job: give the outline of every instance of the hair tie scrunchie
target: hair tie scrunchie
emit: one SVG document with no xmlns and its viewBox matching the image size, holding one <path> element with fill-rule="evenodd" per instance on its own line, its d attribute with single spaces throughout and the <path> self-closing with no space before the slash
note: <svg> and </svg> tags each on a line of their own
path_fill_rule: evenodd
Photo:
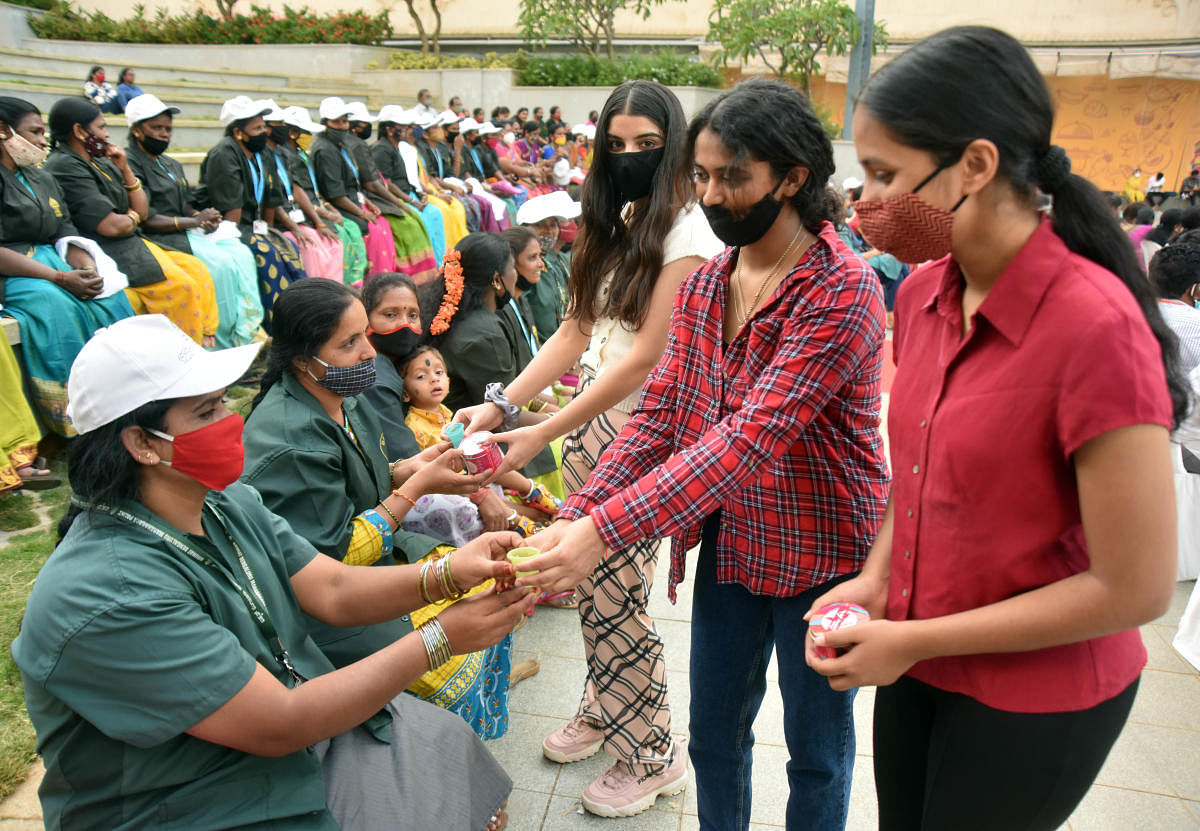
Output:
<svg viewBox="0 0 1200 831">
<path fill-rule="evenodd" d="M 442 334 L 448 330 L 450 321 L 456 313 L 463 294 L 464 282 L 461 264 L 461 253 L 457 250 L 451 250 L 445 254 L 442 271 L 445 285 L 445 293 L 438 312 L 430 327 L 431 334 L 436 336 Z"/>
<path fill-rule="evenodd" d="M 1052 144 L 1038 162 L 1036 173 L 1038 186 L 1044 193 L 1051 194 L 1060 188 L 1069 178 L 1071 171 L 1071 161 L 1063 147 Z"/>
</svg>

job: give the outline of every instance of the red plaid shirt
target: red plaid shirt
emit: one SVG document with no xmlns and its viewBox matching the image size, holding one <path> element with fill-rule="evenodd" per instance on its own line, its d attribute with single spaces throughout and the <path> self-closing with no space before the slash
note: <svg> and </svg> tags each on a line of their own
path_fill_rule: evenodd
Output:
<svg viewBox="0 0 1200 831">
<path fill-rule="evenodd" d="M 646 382 L 638 409 L 600 459 L 585 487 L 571 496 L 558 516 L 571 520 L 590 514 L 605 544 L 615 549 L 645 538 L 673 535 L 669 584 L 670 599 L 684 574 L 685 552 L 698 544 L 704 519 L 719 509 L 722 517 L 717 550 L 717 578 L 722 583 L 738 583 L 757 594 L 788 597 L 861 567 L 885 510 L 889 478 L 879 430 L 884 310 L 880 284 L 872 269 L 845 245 L 828 222 L 809 251 L 728 347 L 723 344 L 722 327 L 734 250 L 729 248 L 687 277 L 676 297 L 665 355 Z"/>
</svg>

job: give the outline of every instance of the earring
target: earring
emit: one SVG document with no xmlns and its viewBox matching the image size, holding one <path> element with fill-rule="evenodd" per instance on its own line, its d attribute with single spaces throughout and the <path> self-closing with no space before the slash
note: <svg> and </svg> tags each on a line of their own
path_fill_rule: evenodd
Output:
<svg viewBox="0 0 1200 831">
<path fill-rule="evenodd" d="M 492 284 L 495 291 L 500 292 L 504 292 L 504 287 L 502 283 L 499 279 L 494 278 Z"/>
</svg>

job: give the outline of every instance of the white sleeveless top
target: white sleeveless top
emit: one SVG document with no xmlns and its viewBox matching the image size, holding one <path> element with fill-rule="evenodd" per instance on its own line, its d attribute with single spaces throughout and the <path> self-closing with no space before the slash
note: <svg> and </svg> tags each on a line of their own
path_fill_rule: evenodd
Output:
<svg viewBox="0 0 1200 831">
<path fill-rule="evenodd" d="M 681 210 L 666 237 L 663 252 L 663 266 L 691 255 L 707 260 L 724 250 L 724 245 L 713 233 L 699 204 L 695 204 Z M 636 331 L 622 321 L 611 318 L 601 318 L 595 322 L 588 347 L 578 362 L 588 374 L 597 378 L 631 351 Z M 625 399 L 613 406 L 622 412 L 631 413 L 638 403 L 641 393 L 640 387 Z M 600 288 L 601 302 L 605 299 L 610 288 L 612 276 L 610 273 Z"/>
</svg>

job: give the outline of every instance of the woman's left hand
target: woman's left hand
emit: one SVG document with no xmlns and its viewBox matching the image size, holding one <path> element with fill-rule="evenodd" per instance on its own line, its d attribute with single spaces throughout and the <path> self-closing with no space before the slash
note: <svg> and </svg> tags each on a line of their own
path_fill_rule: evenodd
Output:
<svg viewBox="0 0 1200 831">
<path fill-rule="evenodd" d="M 449 555 L 451 575 L 456 586 L 465 591 L 493 578 L 500 583 L 507 583 L 513 571 L 506 558 L 507 552 L 523 544 L 522 536 L 509 530 L 495 533 L 486 533 L 469 542 Z"/>
<path fill-rule="evenodd" d="M 526 544 L 539 548 L 542 553 L 523 566 L 522 570 L 534 570 L 538 573 L 517 579 L 517 586 L 533 585 L 538 587 L 548 595 L 573 590 L 592 573 L 596 566 L 604 557 L 607 547 L 599 535 L 591 518 L 585 517 L 569 523 L 557 522 L 544 532 L 530 538 Z"/>
<path fill-rule="evenodd" d="M 504 449 L 504 458 L 501 464 L 494 472 L 492 481 L 506 473 L 519 470 L 529 463 L 548 443 L 539 430 L 540 425 L 532 425 L 493 435 L 487 442 L 501 445 Z"/>
<path fill-rule="evenodd" d="M 910 621 L 872 620 L 855 626 L 819 634 L 816 638 L 806 635 L 805 657 L 808 664 L 818 673 L 827 677 L 832 689 L 842 691 L 861 686 L 884 686 L 893 683 L 921 658 L 914 650 L 910 634 Z M 823 658 L 816 656 L 814 645 L 824 645 L 830 647 L 850 647 L 846 653 L 835 658 Z"/>
</svg>

